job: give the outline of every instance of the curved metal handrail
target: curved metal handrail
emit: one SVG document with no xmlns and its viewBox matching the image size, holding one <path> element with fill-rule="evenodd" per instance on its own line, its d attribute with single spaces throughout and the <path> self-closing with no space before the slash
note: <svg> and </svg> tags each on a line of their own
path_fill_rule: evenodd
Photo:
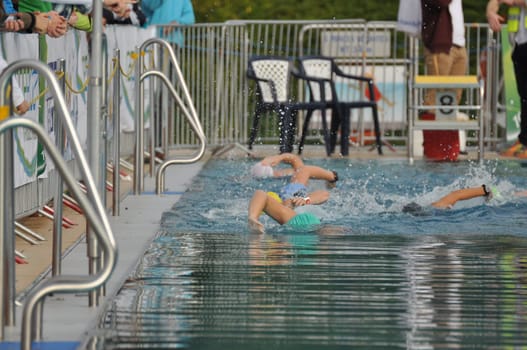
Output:
<svg viewBox="0 0 527 350">
<path fill-rule="evenodd" d="M 57 169 L 79 203 L 84 213 L 92 226 L 100 242 L 106 257 L 105 264 L 98 274 L 87 276 L 67 276 L 63 275 L 53 277 L 46 281 L 35 291 L 28 296 L 24 306 L 22 325 L 22 349 L 30 349 L 31 339 L 31 333 L 30 331 L 34 309 L 38 302 L 47 295 L 58 292 L 79 292 L 92 290 L 102 285 L 109 277 L 115 264 L 117 255 L 115 246 L 112 241 L 97 210 L 92 207 L 91 203 L 87 197 L 80 189 L 75 178 L 71 173 L 66 163 L 62 158 L 60 154 L 42 126 L 36 122 L 30 119 L 20 117 L 16 117 L 0 123 L 0 134 L 9 128 L 20 127 L 24 127 L 30 129 L 37 134 L 39 139 L 53 160 Z"/>
<path fill-rule="evenodd" d="M 172 95 L 175 99 L 182 110 L 192 128 L 196 133 L 200 141 L 200 147 L 197 153 L 193 157 L 189 158 L 172 159 L 166 161 L 160 165 L 156 173 L 156 194 L 161 194 L 164 186 L 164 174 L 167 167 L 171 165 L 180 164 L 190 164 L 199 161 L 205 153 L 206 143 L 206 138 L 198 120 L 192 117 L 192 116 L 184 105 L 174 88 L 168 79 L 163 73 L 156 71 L 152 71 L 144 74 L 140 79 L 145 79 L 147 75 L 152 75 L 157 76 L 162 79 L 162 80 L 169 90 Z"/>
<path fill-rule="evenodd" d="M 147 47 L 154 44 L 158 44 L 162 46 L 168 51 L 170 60 L 174 68 L 178 79 L 181 83 L 181 87 L 185 101 L 180 97 L 165 74 L 157 70 L 151 70 L 141 74 L 141 67 L 143 67 L 143 56 L 139 53 L 138 76 L 136 90 L 136 139 L 134 173 L 134 194 L 139 194 L 142 190 L 143 176 L 143 162 L 144 164 L 143 151 L 144 147 L 143 140 L 144 125 L 143 114 L 143 95 L 142 84 L 143 80 L 149 76 L 156 76 L 160 78 L 167 87 L 186 117 L 192 128 L 197 134 L 200 141 L 200 148 L 195 156 L 190 158 L 169 160 L 163 163 L 158 169 L 156 176 L 156 193 L 160 193 L 163 186 L 163 178 L 164 172 L 169 165 L 197 162 L 203 156 L 206 145 L 206 137 L 200 122 L 194 105 L 180 68 L 174 51 L 172 47 L 167 41 L 157 38 L 152 38 L 145 41 L 139 48 L 140 53 L 145 51 Z M 154 154 L 151 154 L 151 167 L 154 161 Z"/>
<path fill-rule="evenodd" d="M 199 121 L 198 115 L 189 92 L 188 88 L 185 83 L 184 77 L 181 70 L 175 53 L 171 45 L 167 41 L 157 38 L 152 38 L 145 41 L 140 48 L 140 52 L 145 51 L 148 46 L 156 43 L 166 48 L 169 54 L 170 60 L 173 65 L 178 79 L 182 82 L 181 86 L 184 97 L 189 106 L 191 115 L 195 118 L 199 127 L 200 132 L 204 134 Z M 143 63 L 142 61 L 144 56 L 140 55 L 140 67 Z"/>
<path fill-rule="evenodd" d="M 92 290 L 102 285 L 109 277 L 115 266 L 117 255 L 115 240 L 103 205 L 85 156 L 62 92 L 54 74 L 47 65 L 39 61 L 26 59 L 18 61 L 9 65 L 0 75 L 0 91 L 6 91 L 9 79 L 13 73 L 22 68 L 33 68 L 45 77 L 52 91 L 59 114 L 62 118 L 77 160 L 80 164 L 79 168 L 88 189 L 89 199 L 85 196 L 77 185 L 66 164 L 43 128 L 37 122 L 24 118 L 11 118 L 0 123 L 0 132 L 18 126 L 22 126 L 33 130 L 37 135 L 53 160 L 57 168 L 64 178 L 66 183 L 83 208 L 86 215 L 90 221 L 106 255 L 103 266 L 96 275 L 84 276 L 55 276 L 44 282 L 41 287 L 29 294 L 24 305 L 21 342 L 22 349 L 27 350 L 31 349 L 31 328 L 35 307 L 43 297 L 51 293 L 58 292 L 75 292 Z M 5 105 L 5 96 L 0 93 L 0 105 Z"/>
</svg>

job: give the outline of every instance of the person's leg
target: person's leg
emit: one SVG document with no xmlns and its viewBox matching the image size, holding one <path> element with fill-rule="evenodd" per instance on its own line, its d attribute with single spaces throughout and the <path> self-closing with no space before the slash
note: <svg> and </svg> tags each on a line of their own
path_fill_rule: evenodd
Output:
<svg viewBox="0 0 527 350">
<path fill-rule="evenodd" d="M 249 204 L 248 213 L 249 211 L 248 220 L 249 228 L 253 231 L 264 233 L 264 228 L 258 219 L 263 211 L 280 224 L 283 225 L 296 215 L 296 212 L 292 209 L 282 204 L 262 190 L 256 190 Z"/>
<path fill-rule="evenodd" d="M 431 204 L 432 206 L 437 208 L 444 209 L 452 207 L 457 201 L 462 200 L 466 200 L 478 197 L 484 196 L 488 196 L 490 194 L 486 190 L 484 186 L 462 189 L 454 191 L 448 194 L 437 201 Z"/>
<path fill-rule="evenodd" d="M 459 153 L 459 132 L 456 130 L 423 130 L 423 146 L 424 154 L 426 158 L 438 161 L 455 161 Z M 459 72 L 459 66 L 453 67 L 454 59 L 457 56 L 453 53 L 457 50 L 450 50 L 450 53 L 432 53 L 425 49 L 425 64 L 427 68 L 427 75 L 434 75 L 447 76 Z M 450 98 L 444 95 L 448 99 L 444 101 L 436 101 L 439 89 L 427 89 L 425 98 L 424 105 L 431 105 L 456 104 Z M 436 108 L 431 108 L 419 116 L 423 119 L 430 120 L 435 120 L 440 111 Z M 455 116 L 455 110 L 451 109 L 452 115 Z M 451 88 L 446 90 L 454 91 Z M 442 111 L 444 115 L 447 111 Z"/>
<path fill-rule="evenodd" d="M 512 59 L 514 66 L 515 76 L 517 85 L 517 89 L 519 94 L 521 103 L 520 128 L 520 132 L 518 139 L 523 146 L 527 146 L 527 63 L 527 42 L 526 44 L 518 45 L 515 48 L 512 55 Z"/>
<path fill-rule="evenodd" d="M 450 54 L 451 58 L 451 62 L 450 75 L 466 75 L 467 67 L 467 55 L 466 48 L 462 47 L 453 47 Z M 457 89 L 456 92 L 457 100 L 457 104 L 460 103 L 463 91 L 462 89 Z"/>
<path fill-rule="evenodd" d="M 452 63 L 452 56 L 448 54 L 444 53 L 432 53 L 427 49 L 425 47 L 424 53 L 426 72 L 427 75 L 451 75 Z M 436 89 L 427 89 L 426 94 L 424 101 L 424 105 L 436 105 Z M 428 112 L 435 113 L 435 109 Z"/>
</svg>

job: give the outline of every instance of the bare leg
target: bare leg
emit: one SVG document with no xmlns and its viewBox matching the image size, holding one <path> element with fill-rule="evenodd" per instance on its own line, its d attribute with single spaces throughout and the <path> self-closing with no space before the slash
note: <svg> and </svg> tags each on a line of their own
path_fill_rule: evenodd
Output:
<svg viewBox="0 0 527 350">
<path fill-rule="evenodd" d="M 287 222 L 296 215 L 296 212 L 292 209 L 280 203 L 265 192 L 261 190 L 256 190 L 249 204 L 248 215 L 248 223 L 249 227 L 252 232 L 264 233 L 265 231 L 264 227 L 259 221 L 259 217 L 263 211 L 265 212 L 281 225 Z"/>
<path fill-rule="evenodd" d="M 259 219 L 256 219 L 249 217 L 248 222 L 249 231 L 252 233 L 257 234 L 263 234 L 265 233 L 265 229 L 262 223 L 257 220 Z"/>
</svg>

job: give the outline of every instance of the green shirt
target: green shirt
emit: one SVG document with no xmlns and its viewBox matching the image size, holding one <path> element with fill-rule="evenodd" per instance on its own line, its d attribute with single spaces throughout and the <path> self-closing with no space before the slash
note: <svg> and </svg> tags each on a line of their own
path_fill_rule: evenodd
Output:
<svg viewBox="0 0 527 350">
<path fill-rule="evenodd" d="M 21 12 L 34 12 L 32 11 L 48 12 L 52 10 L 52 4 L 48 2 L 46 2 L 39 0 L 19 0 L 18 3 L 18 11 Z"/>
</svg>

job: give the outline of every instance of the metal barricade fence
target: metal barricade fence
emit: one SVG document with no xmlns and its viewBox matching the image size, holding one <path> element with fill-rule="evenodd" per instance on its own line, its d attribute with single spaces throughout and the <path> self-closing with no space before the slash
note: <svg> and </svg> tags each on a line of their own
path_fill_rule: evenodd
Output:
<svg viewBox="0 0 527 350">
<path fill-rule="evenodd" d="M 396 31 L 394 22 L 364 22 L 349 24 L 324 24 L 308 25 L 303 28 L 302 35 L 312 37 L 308 42 L 313 44 L 320 43 L 306 48 L 302 55 L 320 55 L 334 57 L 340 68 L 346 72 L 358 75 L 372 76 L 374 82 L 375 98 L 379 106 L 379 114 L 384 136 L 392 141 L 405 138 L 400 132 L 406 124 L 406 111 L 405 94 L 406 76 L 410 61 L 405 42 L 407 40 L 404 34 Z M 360 145 L 374 141 L 372 111 L 359 109 L 353 111 L 351 123 L 352 129 L 351 142 Z M 369 94 L 365 85 L 345 86 L 340 83 L 338 94 L 341 100 L 363 100 L 368 98 Z"/>
<path fill-rule="evenodd" d="M 422 69 L 422 50 L 419 39 L 411 39 L 396 29 L 395 22 L 368 22 L 359 19 L 342 21 L 234 21 L 217 24 L 199 24 L 174 28 L 182 33 L 182 41 L 175 45 L 178 58 L 208 141 L 208 145 L 224 145 L 232 143 L 246 143 L 254 109 L 254 87 L 247 84 L 246 73 L 248 59 L 253 55 L 271 55 L 295 58 L 310 55 L 329 55 L 335 57 L 343 69 L 373 76 L 377 88 L 381 125 L 384 140 L 401 146 L 407 143 L 408 83 L 414 68 Z M 494 147 L 505 140 L 506 132 L 505 110 L 501 66 L 501 36 L 491 33 L 486 24 L 466 24 L 467 47 L 469 58 L 467 74 L 486 76 L 486 83 L 484 125 L 486 147 Z M 51 175 L 47 178 L 39 179 L 19 187 L 15 210 L 18 216 L 28 215 L 53 197 L 55 176 Z M 197 145 L 199 141 L 178 110 L 170 111 L 169 102 L 154 104 L 160 108 L 158 113 L 173 122 L 169 128 L 168 145 Z M 373 139 L 368 112 L 354 112 L 352 123 L 352 141 L 363 144 Z M 278 132 L 276 116 L 262 119 L 257 143 L 278 143 Z M 320 125 L 314 117 L 311 123 L 311 142 L 322 142 L 319 133 Z M 354 94 L 364 93 L 360 87 L 342 86 L 341 93 Z M 305 93 L 302 86 L 292 85 L 294 97 L 302 97 Z M 33 79 L 32 75 L 28 73 L 17 75 L 22 80 Z M 302 114 L 298 115 L 297 131 L 302 129 Z M 467 142 L 475 142 L 475 135 L 468 133 Z M 174 112 L 177 118 L 167 118 Z"/>
<path fill-rule="evenodd" d="M 216 24 L 199 24 L 172 28 L 181 32 L 182 40 L 175 45 L 180 64 L 207 138 L 208 144 L 214 146 L 235 143 L 246 144 L 254 107 L 254 87 L 247 84 L 246 73 L 248 59 L 253 55 L 271 55 L 295 58 L 310 55 L 329 55 L 335 57 L 342 68 L 353 72 L 372 74 L 376 84 L 380 111 L 381 126 L 384 140 L 397 145 L 407 144 L 408 81 L 415 68 L 422 69 L 422 50 L 419 39 L 412 39 L 397 31 L 395 22 L 368 22 L 358 19 L 341 21 L 233 21 Z M 505 107 L 501 67 L 501 36 L 491 33 L 486 24 L 466 24 L 467 47 L 469 56 L 468 74 L 485 76 L 486 80 L 484 127 L 486 148 L 494 147 L 505 140 L 506 135 Z M 56 178 L 52 169 L 50 175 L 17 187 L 16 216 L 24 216 L 32 213 L 53 197 Z M 165 101 L 153 104 L 159 109 L 158 113 L 170 123 L 168 141 L 170 145 L 198 145 L 198 140 L 176 107 Z M 352 120 L 352 141 L 360 145 L 372 140 L 370 120 L 368 115 L 357 111 Z M 278 144 L 278 132 L 276 116 L 263 119 L 257 142 Z M 311 124 L 310 142 L 322 142 L 319 133 L 320 125 L 315 117 Z M 23 84 L 29 86 L 33 75 L 21 70 L 17 75 Z M 342 86 L 341 93 L 358 94 L 364 93 L 360 87 Z M 129 72 L 128 80 L 133 80 L 132 69 L 135 61 L 127 51 L 129 66 L 124 65 L 123 69 Z M 303 86 L 291 85 L 295 97 L 306 96 Z M 80 75 L 81 85 L 72 87 L 76 96 L 85 89 L 85 77 Z M 303 114 L 299 114 L 297 130 L 301 130 Z M 468 133 L 468 142 L 475 142 L 475 135 Z M 130 154 L 130 147 L 123 147 L 123 155 Z M 78 103 L 71 106 L 72 110 L 81 110 Z M 24 138 L 31 140 L 32 136 L 26 132 Z M 123 146 L 128 138 L 124 137 L 121 141 Z M 66 81 L 73 82 L 71 75 Z M 169 118 L 174 113 L 178 118 Z M 81 101 L 82 97 L 76 97 L 76 101 Z"/>
<path fill-rule="evenodd" d="M 248 84 L 245 76 L 248 58 L 254 55 L 267 55 L 293 58 L 310 55 L 323 55 L 335 57 L 340 67 L 349 72 L 372 75 L 376 84 L 375 97 L 379 104 L 381 124 L 384 140 L 398 144 L 405 144 L 407 139 L 408 93 L 408 80 L 413 72 L 413 65 L 421 66 L 423 60 L 419 40 L 408 37 L 396 29 L 396 22 L 369 22 L 361 19 L 336 21 L 231 21 L 220 24 L 200 24 L 189 26 L 176 26 L 170 29 L 181 31 L 182 39 L 175 47 L 181 66 L 210 145 L 223 145 L 235 142 L 246 143 L 254 106 L 254 87 Z M 487 25 L 477 24 L 466 24 L 467 51 L 470 56 L 467 74 L 479 74 L 482 62 L 480 53 L 492 44 Z M 373 139 L 371 117 L 364 112 L 358 111 L 352 115 L 352 127 L 356 133 L 351 139 L 361 144 Z M 187 126 L 177 121 L 171 128 L 170 145 L 194 144 L 198 142 Z M 257 143 L 278 142 L 277 119 L 272 116 L 268 118 L 262 118 Z M 499 139 L 498 122 L 493 116 L 486 119 L 486 138 Z M 340 92 L 346 98 L 364 97 L 365 92 L 362 87 L 341 86 Z M 291 86 L 294 98 L 302 98 L 305 92 L 302 86 Z M 321 140 L 318 136 L 319 126 L 315 119 L 311 127 L 314 140 Z M 300 113 L 297 131 L 301 126 L 302 117 Z M 166 111 L 166 105 L 161 110 Z"/>
</svg>

